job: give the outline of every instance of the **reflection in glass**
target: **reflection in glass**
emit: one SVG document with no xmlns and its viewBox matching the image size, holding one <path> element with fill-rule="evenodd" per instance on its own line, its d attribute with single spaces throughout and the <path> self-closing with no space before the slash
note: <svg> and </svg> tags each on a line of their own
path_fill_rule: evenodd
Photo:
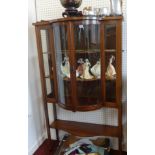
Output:
<svg viewBox="0 0 155 155">
<path fill-rule="evenodd" d="M 41 37 L 41 43 L 43 55 L 43 60 L 44 68 L 45 76 L 50 76 L 52 74 L 51 71 L 52 65 L 52 61 L 50 52 L 49 47 L 49 35 L 47 30 L 42 30 L 40 31 Z"/>
<path fill-rule="evenodd" d="M 95 34 L 99 34 L 99 24 L 87 24 L 87 25 L 82 23 L 80 24 L 78 24 L 74 25 L 74 30 L 75 34 L 74 37 L 75 45 L 75 49 L 80 52 L 80 51 L 83 52 L 83 50 L 88 51 L 92 51 L 97 50 L 99 53 L 98 49 L 99 51 L 99 44 L 100 36 Z"/>
<path fill-rule="evenodd" d="M 41 41 L 42 51 L 44 53 L 49 52 L 49 37 L 48 30 L 40 30 L 41 37 Z"/>
<path fill-rule="evenodd" d="M 48 96 L 49 97 L 51 98 L 55 96 L 54 92 L 53 77 L 53 72 L 52 68 L 53 70 L 52 62 L 51 53 L 49 49 L 49 37 L 48 30 L 44 29 L 45 30 L 40 30 L 41 40 L 42 52 L 43 56 L 44 72 L 45 75 L 43 76 L 47 79 L 45 79 L 46 83 L 46 92 Z"/>
<path fill-rule="evenodd" d="M 66 105 L 70 104 L 71 98 L 71 91 L 70 76 L 70 62 L 69 57 L 68 44 L 67 31 L 67 27 L 66 25 L 62 23 L 63 24 L 54 24 L 53 28 L 54 36 L 55 55 L 56 63 L 57 78 L 59 91 L 58 92 L 58 102 L 62 104 L 66 104 Z"/>
<path fill-rule="evenodd" d="M 52 63 L 51 54 L 49 53 L 47 54 L 43 54 L 44 70 L 45 74 L 45 76 L 52 76 L 53 74 L 52 68 L 53 70 Z"/>
<path fill-rule="evenodd" d="M 101 103 L 101 80 L 100 76 L 101 74 L 100 55 L 100 31 L 99 25 L 98 23 L 94 24 L 92 23 L 90 24 L 82 22 L 75 22 L 74 25 L 74 38 L 75 50 L 76 54 L 75 56 L 76 60 L 75 64 L 76 68 L 76 77 L 77 95 L 78 105 L 80 106 L 95 105 Z"/>
<path fill-rule="evenodd" d="M 111 49 L 109 50 L 116 49 L 116 24 L 108 24 L 106 25 L 105 26 L 105 31 L 104 35 L 105 33 L 105 39 L 104 37 L 105 41 L 105 49 Z"/>
<path fill-rule="evenodd" d="M 46 83 L 46 89 L 47 95 L 50 99 L 51 98 L 55 96 L 54 90 L 53 87 L 54 89 L 54 84 L 52 79 L 48 78 L 45 79 Z"/>
</svg>

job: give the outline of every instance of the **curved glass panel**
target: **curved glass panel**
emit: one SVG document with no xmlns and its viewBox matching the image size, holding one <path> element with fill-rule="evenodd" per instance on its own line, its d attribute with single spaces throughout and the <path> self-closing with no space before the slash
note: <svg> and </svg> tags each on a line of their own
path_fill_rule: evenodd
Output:
<svg viewBox="0 0 155 155">
<path fill-rule="evenodd" d="M 56 24 L 58 23 L 54 24 L 53 25 L 54 41 L 55 51 L 56 69 L 57 75 L 58 93 L 58 102 L 62 104 L 69 105 L 70 105 L 71 99 L 71 88 L 70 71 L 70 61 L 68 47 L 68 42 L 67 29 L 67 25 L 64 23 Z"/>
<path fill-rule="evenodd" d="M 86 20 L 86 21 L 73 22 L 74 37 L 75 51 L 75 56 L 76 76 L 76 86 L 77 90 L 76 90 L 78 106 L 84 106 L 95 105 L 101 103 L 101 75 L 100 54 L 100 26 L 98 22 L 97 21 Z"/>
</svg>

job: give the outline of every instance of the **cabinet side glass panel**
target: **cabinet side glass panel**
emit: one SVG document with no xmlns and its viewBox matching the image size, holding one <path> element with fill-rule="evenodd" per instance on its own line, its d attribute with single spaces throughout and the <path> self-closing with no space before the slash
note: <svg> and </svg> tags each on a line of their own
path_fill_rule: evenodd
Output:
<svg viewBox="0 0 155 155">
<path fill-rule="evenodd" d="M 74 29 L 74 36 L 75 52 L 75 56 L 76 76 L 76 85 L 77 91 L 76 89 L 77 94 L 77 98 L 78 106 L 83 106 L 96 105 L 100 103 L 101 103 L 101 76 L 100 53 L 100 26 L 98 22 L 96 21 L 91 21 L 93 22 L 88 21 L 82 22 L 83 21 L 79 22 L 75 22 L 73 25 Z"/>
<path fill-rule="evenodd" d="M 54 98 L 55 96 L 54 87 L 53 82 L 54 84 L 53 77 L 53 68 L 52 63 L 51 52 L 49 46 L 49 35 L 48 30 L 44 29 L 40 30 L 41 39 L 42 53 L 44 68 L 44 73 L 45 73 L 44 75 L 46 87 L 46 93 L 47 93 L 46 95 L 51 98 Z"/>
<path fill-rule="evenodd" d="M 56 68 L 57 75 L 58 93 L 58 101 L 60 104 L 64 104 L 67 106 L 69 106 L 71 103 L 71 88 L 70 71 L 70 61 L 68 47 L 68 42 L 67 29 L 67 25 L 62 23 L 61 24 L 55 23 L 57 24 L 53 24 L 53 28 L 54 46 L 55 50 Z"/>
<path fill-rule="evenodd" d="M 116 69 L 116 24 L 105 24 L 104 33 L 104 42 L 105 48 L 104 46 L 105 52 L 105 63 L 106 71 L 105 75 L 106 79 L 105 86 L 105 101 L 108 102 L 116 102 L 116 74 L 117 76 Z"/>
</svg>

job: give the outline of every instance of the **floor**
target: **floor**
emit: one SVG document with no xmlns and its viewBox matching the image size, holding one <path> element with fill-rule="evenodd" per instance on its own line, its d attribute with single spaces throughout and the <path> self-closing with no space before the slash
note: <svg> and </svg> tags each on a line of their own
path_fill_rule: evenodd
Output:
<svg viewBox="0 0 155 155">
<path fill-rule="evenodd" d="M 33 155 L 53 155 L 57 146 L 59 142 L 57 141 L 50 140 L 46 139 L 43 143 L 36 151 Z"/>
<path fill-rule="evenodd" d="M 36 151 L 33 155 L 53 155 L 57 146 L 59 142 L 57 141 L 50 140 L 46 139 L 43 143 Z M 118 152 L 119 151 L 113 151 L 115 150 L 111 151 L 111 155 L 119 155 Z M 127 155 L 127 152 L 123 152 L 123 154 L 121 155 Z"/>
</svg>

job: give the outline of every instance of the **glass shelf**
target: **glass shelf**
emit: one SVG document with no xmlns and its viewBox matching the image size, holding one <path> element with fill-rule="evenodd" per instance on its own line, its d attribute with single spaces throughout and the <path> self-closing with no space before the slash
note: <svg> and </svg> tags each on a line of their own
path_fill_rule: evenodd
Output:
<svg viewBox="0 0 155 155">
<path fill-rule="evenodd" d="M 75 50 L 76 54 L 80 53 L 81 54 L 91 53 L 89 54 L 93 53 L 100 53 L 100 49 L 90 49 L 82 50 L 84 49 L 80 50 Z M 68 50 L 57 50 L 56 52 L 60 53 L 59 52 L 62 54 L 66 54 L 66 53 L 71 51 Z M 116 49 L 106 49 L 103 51 L 108 52 L 116 52 Z M 50 54 L 52 53 L 46 52 L 42 53 L 45 54 Z"/>
<path fill-rule="evenodd" d="M 54 78 L 53 75 L 47 75 L 43 78 L 48 78 L 53 79 Z"/>
<path fill-rule="evenodd" d="M 75 54 L 85 54 L 90 53 L 88 54 L 95 53 L 100 53 L 100 49 L 95 49 L 91 50 L 90 48 L 90 50 L 88 49 L 86 50 L 78 50 L 74 51 L 77 53 Z"/>
<path fill-rule="evenodd" d="M 100 78 L 86 79 L 76 78 L 77 81 L 85 82 L 92 81 L 98 81 L 102 79 Z M 116 78 L 111 79 L 107 78 L 106 77 L 106 81 L 116 81 Z M 64 77 L 63 80 L 66 81 L 70 81 L 70 78 Z"/>
<path fill-rule="evenodd" d="M 97 81 L 102 80 L 97 78 L 90 79 L 86 79 L 76 78 L 77 81 L 86 82 L 93 81 Z M 70 81 L 70 78 L 64 77 L 63 80 L 66 81 Z"/>
<path fill-rule="evenodd" d="M 80 50 L 75 50 L 76 53 L 99 53 L 100 51 L 100 49 L 84 49 Z M 69 50 L 56 50 L 57 53 L 65 54 L 71 51 Z M 43 52 L 46 54 L 48 53 Z M 49 54 L 50 54 L 50 53 L 49 52 Z"/>
<path fill-rule="evenodd" d="M 41 52 L 44 54 L 51 54 L 51 52 L 49 51 L 45 52 Z"/>
<path fill-rule="evenodd" d="M 116 52 L 116 49 L 106 49 L 103 51 L 108 52 Z"/>
</svg>

